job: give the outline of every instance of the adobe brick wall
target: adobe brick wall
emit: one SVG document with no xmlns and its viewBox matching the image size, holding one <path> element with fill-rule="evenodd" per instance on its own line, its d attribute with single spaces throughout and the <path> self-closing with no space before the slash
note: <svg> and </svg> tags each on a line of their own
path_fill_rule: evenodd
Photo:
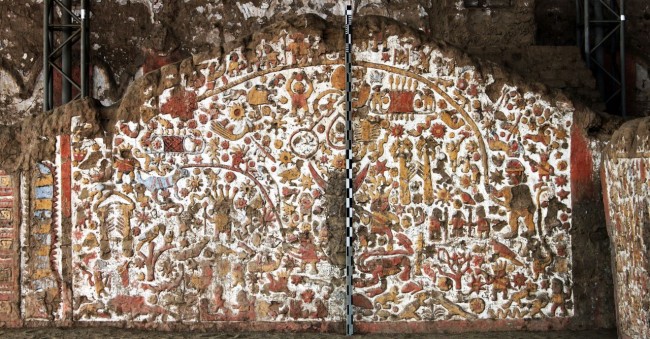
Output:
<svg viewBox="0 0 650 339">
<path fill-rule="evenodd" d="M 561 90 L 573 100 L 589 103 L 591 109 L 599 112 L 605 110 L 605 105 L 596 87 L 596 83 L 591 71 L 587 68 L 582 58 L 580 49 L 575 46 L 536 46 L 514 47 L 477 47 L 471 46 L 467 48 L 468 53 L 472 54 L 484 59 L 492 61 L 517 74 L 528 81 L 534 81 L 539 82 L 551 88 Z"/>
</svg>

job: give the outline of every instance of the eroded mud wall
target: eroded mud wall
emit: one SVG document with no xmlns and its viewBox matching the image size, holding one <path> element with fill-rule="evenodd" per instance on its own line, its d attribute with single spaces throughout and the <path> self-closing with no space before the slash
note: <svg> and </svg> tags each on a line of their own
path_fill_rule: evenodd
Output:
<svg viewBox="0 0 650 339">
<path fill-rule="evenodd" d="M 90 8 L 90 63 L 92 67 L 93 96 L 108 106 L 120 100 L 129 84 L 142 75 L 170 63 L 179 61 L 194 54 L 208 51 L 213 46 L 233 44 L 238 38 L 259 30 L 276 20 L 284 19 L 296 14 L 312 14 L 341 23 L 345 3 L 333 0 L 286 1 L 210 1 L 204 0 L 172 1 L 148 0 L 128 1 L 104 0 L 100 1 L 88 1 Z M 522 0 L 503 1 L 407 0 L 354 0 L 355 17 L 377 15 L 395 19 L 413 28 L 421 29 L 437 39 L 445 40 L 479 55 L 491 54 L 496 50 L 504 50 L 515 55 L 515 59 L 526 59 L 527 47 L 534 45 L 566 44 L 559 40 L 547 41 L 536 39 L 536 27 L 545 27 L 544 33 L 556 38 L 555 30 L 561 30 L 560 36 L 573 36 L 575 23 L 572 16 L 565 16 L 565 8 L 574 6 L 566 2 Z M 18 5 L 10 1 L 0 2 L 0 14 L 7 19 L 0 23 L 2 34 L 0 41 L 0 100 L 3 104 L 0 114 L 0 124 L 14 124 L 33 113 L 41 113 L 42 83 L 40 79 L 42 68 L 42 0 L 30 0 Z M 641 0 L 628 0 L 628 26 L 631 46 L 638 50 L 640 56 L 647 55 L 648 4 Z M 556 70 L 554 65 L 563 63 L 563 53 L 555 53 L 551 48 L 542 54 L 552 53 L 548 60 L 530 61 L 529 66 L 514 69 L 535 80 L 536 72 L 528 73 L 527 68 L 542 63 L 551 70 Z M 579 82 L 586 77 L 578 72 L 571 78 Z M 564 81 L 564 74 L 573 73 L 571 67 L 559 75 Z M 548 85 L 553 81 L 543 79 Z"/>
</svg>

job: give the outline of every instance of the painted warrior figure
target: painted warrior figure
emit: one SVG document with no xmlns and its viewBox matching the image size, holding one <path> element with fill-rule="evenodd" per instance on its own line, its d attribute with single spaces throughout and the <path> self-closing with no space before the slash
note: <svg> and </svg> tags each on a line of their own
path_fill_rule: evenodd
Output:
<svg viewBox="0 0 650 339">
<path fill-rule="evenodd" d="M 508 223 L 510 227 L 510 233 L 505 236 L 509 239 L 518 236 L 519 224 L 519 220 L 522 219 L 527 229 L 526 236 L 531 236 L 535 234 L 535 228 L 533 216 L 536 208 L 531 195 L 530 189 L 525 183 L 524 166 L 517 160 L 512 160 L 508 162 L 506 170 L 511 186 L 492 192 L 492 196 L 497 203 L 505 207 L 509 213 L 509 219 Z"/>
<path fill-rule="evenodd" d="M 133 157 L 130 149 L 123 149 L 119 151 L 120 157 L 115 160 L 113 166 L 117 171 L 117 179 L 116 183 L 122 183 L 123 175 L 125 174 L 129 176 L 132 183 L 135 178 L 135 174 L 134 170 L 140 167 L 139 162 Z"/>
</svg>

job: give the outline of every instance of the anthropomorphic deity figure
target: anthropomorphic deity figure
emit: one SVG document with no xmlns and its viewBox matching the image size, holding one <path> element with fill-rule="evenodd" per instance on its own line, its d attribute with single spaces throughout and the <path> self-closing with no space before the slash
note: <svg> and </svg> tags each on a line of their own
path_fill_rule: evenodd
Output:
<svg viewBox="0 0 650 339">
<path fill-rule="evenodd" d="M 508 224 L 510 227 L 510 233 L 506 235 L 506 238 L 513 238 L 518 236 L 519 224 L 519 220 L 523 220 L 524 224 L 527 229 L 526 236 L 531 236 L 535 234 L 534 215 L 536 207 L 533 201 L 530 189 L 525 182 L 526 177 L 524 172 L 525 168 L 518 160 L 512 160 L 508 162 L 506 170 L 510 185 L 500 190 L 493 191 L 491 195 L 497 203 L 503 206 L 508 210 L 509 216 Z"/>
<path fill-rule="evenodd" d="M 437 241 L 442 240 L 442 235 L 444 229 L 445 231 L 447 226 L 447 222 L 446 209 L 445 211 L 445 215 L 443 218 L 443 211 L 436 207 L 432 212 L 432 214 L 429 219 L 430 223 L 429 224 L 429 240 L 433 241 Z"/>
<path fill-rule="evenodd" d="M 119 157 L 115 159 L 113 166 L 117 171 L 117 179 L 116 183 L 121 184 L 123 181 L 123 175 L 125 174 L 129 176 L 132 183 L 135 178 L 135 174 L 134 170 L 137 168 L 141 168 L 139 162 L 134 158 L 130 149 L 126 148 L 119 151 Z"/>
<path fill-rule="evenodd" d="M 510 280 L 506 271 L 507 265 L 505 261 L 501 261 L 496 263 L 493 268 L 494 270 L 494 275 L 490 278 L 490 282 L 492 285 L 492 295 L 491 297 L 493 301 L 496 301 L 499 293 L 501 293 L 504 301 L 508 299 L 508 291 L 511 287 Z"/>
<path fill-rule="evenodd" d="M 555 316 L 558 307 L 562 312 L 561 316 L 565 316 L 568 315 L 566 302 L 570 297 L 570 293 L 565 293 L 564 288 L 564 282 L 558 278 L 554 278 L 551 282 L 551 286 L 552 292 L 551 301 L 552 305 L 551 310 L 551 316 Z"/>
<path fill-rule="evenodd" d="M 291 114 L 294 115 L 300 110 L 309 111 L 308 105 L 307 101 L 313 92 L 313 86 L 312 82 L 308 79 L 304 73 L 296 73 L 294 72 L 287 82 L 285 86 L 287 91 L 291 97 Z"/>
<path fill-rule="evenodd" d="M 488 239 L 490 235 L 490 223 L 486 216 L 485 208 L 483 206 L 479 206 L 477 210 L 477 219 L 476 223 L 477 229 L 477 234 L 479 238 L 484 239 Z"/>
</svg>

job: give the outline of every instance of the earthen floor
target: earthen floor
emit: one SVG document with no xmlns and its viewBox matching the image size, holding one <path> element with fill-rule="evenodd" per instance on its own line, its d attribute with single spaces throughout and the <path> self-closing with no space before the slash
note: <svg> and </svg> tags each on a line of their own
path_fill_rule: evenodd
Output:
<svg viewBox="0 0 650 339">
<path fill-rule="evenodd" d="M 160 339 L 183 338 L 206 338 L 241 339 L 245 338 L 254 339 L 260 338 L 269 339 L 297 339 L 346 338 L 342 335 L 320 334 L 310 334 L 300 333 L 296 334 L 280 333 L 179 333 L 131 330 L 108 328 L 84 328 L 70 329 L 48 328 L 15 329 L 0 330 L 0 338 L 6 339 L 77 338 L 133 338 L 138 339 L 153 338 Z M 596 331 L 561 331 L 539 332 L 503 332 L 451 334 L 385 334 L 363 335 L 364 338 L 375 339 L 398 338 L 421 339 L 501 339 L 544 339 L 548 338 L 559 339 L 578 339 L 582 338 L 595 339 L 608 339 L 617 337 L 615 330 L 600 330 Z"/>
</svg>

